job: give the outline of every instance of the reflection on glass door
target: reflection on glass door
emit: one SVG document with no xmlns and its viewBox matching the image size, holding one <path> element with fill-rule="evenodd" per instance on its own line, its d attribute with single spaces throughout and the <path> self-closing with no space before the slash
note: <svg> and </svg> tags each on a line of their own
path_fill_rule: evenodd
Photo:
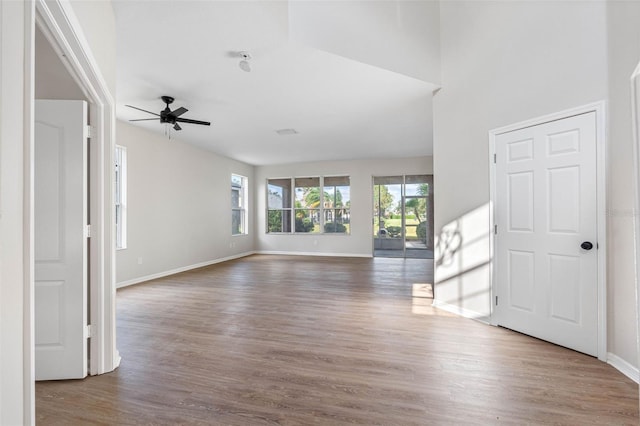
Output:
<svg viewBox="0 0 640 426">
<path fill-rule="evenodd" d="M 433 181 L 431 175 L 410 175 L 406 176 L 396 176 L 374 177 L 374 233 L 374 257 L 400 257 L 433 258 Z"/>
</svg>

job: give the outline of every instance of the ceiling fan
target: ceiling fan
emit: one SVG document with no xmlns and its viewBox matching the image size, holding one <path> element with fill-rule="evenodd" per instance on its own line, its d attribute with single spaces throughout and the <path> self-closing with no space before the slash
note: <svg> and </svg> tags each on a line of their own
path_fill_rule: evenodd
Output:
<svg viewBox="0 0 640 426">
<path fill-rule="evenodd" d="M 174 102 L 174 98 L 170 96 L 161 96 L 162 101 L 167 105 L 159 114 L 149 111 L 130 105 L 125 105 L 125 106 L 151 114 L 159 117 L 160 123 L 167 123 L 173 125 L 173 129 L 177 131 L 182 130 L 182 127 L 177 123 L 188 123 L 208 126 L 212 123 L 205 121 L 195 120 L 179 117 L 188 111 L 185 107 L 180 107 L 172 111 L 169 107 L 170 104 Z M 128 121 L 145 121 L 156 120 L 159 118 L 149 118 L 145 119 L 133 119 Z"/>
</svg>

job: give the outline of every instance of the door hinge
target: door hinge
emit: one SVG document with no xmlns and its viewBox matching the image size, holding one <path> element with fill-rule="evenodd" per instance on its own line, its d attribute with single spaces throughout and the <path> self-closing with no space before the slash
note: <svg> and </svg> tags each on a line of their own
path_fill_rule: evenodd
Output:
<svg viewBox="0 0 640 426">
<path fill-rule="evenodd" d="M 94 137 L 95 129 L 94 127 L 90 125 L 86 125 L 85 127 L 85 131 L 86 135 L 85 137 L 90 139 L 90 138 Z"/>
<path fill-rule="evenodd" d="M 494 164 L 497 163 L 497 154 L 494 153 L 493 157 L 494 163 Z"/>
<path fill-rule="evenodd" d="M 495 299 L 495 305 L 498 306 L 498 297 L 496 294 Z"/>
<path fill-rule="evenodd" d="M 84 237 L 87 238 L 91 238 L 91 226 L 90 224 L 86 224 L 84 230 Z"/>
<path fill-rule="evenodd" d="M 494 234 L 496 234 L 497 236 L 498 231 L 498 227 L 496 223 L 494 226 Z"/>
<path fill-rule="evenodd" d="M 94 337 L 94 326 L 89 324 L 85 326 L 85 338 L 90 338 Z"/>
</svg>

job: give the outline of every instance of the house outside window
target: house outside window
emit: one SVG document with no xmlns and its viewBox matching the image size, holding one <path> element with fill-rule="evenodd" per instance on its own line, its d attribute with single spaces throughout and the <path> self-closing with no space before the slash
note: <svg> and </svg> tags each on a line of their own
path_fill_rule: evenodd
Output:
<svg viewBox="0 0 640 426">
<path fill-rule="evenodd" d="M 115 154 L 115 211 L 116 233 L 116 249 L 125 249 L 127 246 L 127 152 L 126 147 L 116 145 Z"/>
<path fill-rule="evenodd" d="M 232 174 L 231 177 L 231 193 L 232 215 L 232 235 L 244 235 L 248 233 L 247 226 L 247 178 L 243 176 Z"/>
</svg>

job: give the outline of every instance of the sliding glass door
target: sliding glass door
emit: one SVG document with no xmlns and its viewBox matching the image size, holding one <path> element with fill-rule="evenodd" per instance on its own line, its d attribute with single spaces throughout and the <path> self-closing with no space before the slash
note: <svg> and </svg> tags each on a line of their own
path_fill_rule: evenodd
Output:
<svg viewBox="0 0 640 426">
<path fill-rule="evenodd" d="M 408 175 L 406 176 L 392 176 L 374 177 L 373 181 L 374 217 L 373 241 L 374 247 L 374 257 L 400 257 L 433 258 L 433 181 L 431 175 Z"/>
</svg>

